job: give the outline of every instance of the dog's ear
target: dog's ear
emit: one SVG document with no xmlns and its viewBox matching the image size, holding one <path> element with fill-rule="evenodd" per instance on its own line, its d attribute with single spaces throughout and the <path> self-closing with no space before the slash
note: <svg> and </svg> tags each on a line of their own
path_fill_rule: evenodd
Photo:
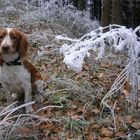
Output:
<svg viewBox="0 0 140 140">
<path fill-rule="evenodd" d="M 19 53 L 20 58 L 23 59 L 26 55 L 28 46 L 28 42 L 26 38 L 22 32 L 17 29 L 13 29 L 12 31 L 13 33 L 17 38 L 16 37 L 18 44 L 17 45 L 17 49 Z"/>
<path fill-rule="evenodd" d="M 20 33 L 19 44 L 19 55 L 22 59 L 23 58 L 25 57 L 27 52 L 28 44 L 26 37 L 20 32 L 18 33 Z"/>
<path fill-rule="evenodd" d="M 3 65 L 2 54 L 0 52 L 0 66 L 2 66 Z"/>
<path fill-rule="evenodd" d="M 1 47 L 0 47 L 0 66 L 2 66 L 3 63 L 3 61 L 2 61 Z M 1 31 L 3 30 L 0 28 L 0 36 L 1 36 Z M 1 46 L 1 39 L 0 39 L 0 46 Z M 0 38 L 2 38 L 0 37 Z"/>
</svg>

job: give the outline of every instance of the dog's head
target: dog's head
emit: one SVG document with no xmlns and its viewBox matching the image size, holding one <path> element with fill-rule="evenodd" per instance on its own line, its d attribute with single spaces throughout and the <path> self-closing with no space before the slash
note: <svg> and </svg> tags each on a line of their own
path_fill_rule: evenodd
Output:
<svg viewBox="0 0 140 140">
<path fill-rule="evenodd" d="M 14 28 L 2 28 L 4 29 L 0 29 L 0 54 L 12 54 L 19 53 L 19 56 L 22 58 L 24 58 L 26 54 L 28 46 L 28 43 L 22 32 L 21 32 L 18 30 Z"/>
</svg>

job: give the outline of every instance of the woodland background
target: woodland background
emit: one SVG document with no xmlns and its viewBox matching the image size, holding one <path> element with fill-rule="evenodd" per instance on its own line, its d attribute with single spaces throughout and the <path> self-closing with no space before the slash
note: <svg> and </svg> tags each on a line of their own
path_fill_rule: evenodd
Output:
<svg viewBox="0 0 140 140">
<path fill-rule="evenodd" d="M 97 30 L 97 39 L 109 33 L 111 36 L 115 31 L 110 32 L 111 26 L 102 30 L 102 27 L 105 27 L 111 24 L 119 24 L 117 32 L 116 34 L 120 34 L 121 29 L 125 30 L 122 25 L 128 28 L 128 34 L 130 32 L 138 26 L 140 22 L 140 0 L 96 0 L 92 1 L 76 0 L 28 0 L 24 1 L 18 0 L 0 0 L 0 27 L 14 27 L 19 29 L 24 32 L 30 44 L 28 55 L 30 60 L 42 74 L 44 80 L 47 84 L 47 88 L 44 91 L 44 100 L 41 105 L 34 106 L 36 111 L 31 114 L 22 114 L 16 115 L 15 112 L 21 107 L 28 105 L 28 104 L 19 107 L 15 107 L 16 102 L 9 106 L 7 106 L 4 97 L 4 93 L 1 86 L 0 93 L 0 139 L 3 140 L 128 140 L 140 140 L 140 119 L 139 115 L 140 99 L 137 93 L 136 107 L 130 99 L 131 91 L 131 85 L 126 82 L 120 84 L 121 88 L 107 99 L 108 106 L 103 106 L 102 102 L 104 98 L 110 90 L 115 80 L 122 71 L 125 70 L 129 60 L 126 50 L 116 51 L 112 53 L 108 50 L 106 50 L 106 57 L 96 60 L 97 52 L 91 52 L 90 58 L 86 57 L 84 60 L 82 71 L 77 73 L 70 69 L 63 63 L 64 59 L 64 55 L 60 51 L 63 45 L 70 45 L 77 41 L 82 41 L 82 43 L 92 37 L 91 31 Z M 139 45 L 139 32 L 136 37 L 137 41 L 136 41 Z M 61 35 L 61 39 L 55 38 L 59 35 Z M 84 36 L 84 40 L 79 40 Z M 126 39 L 123 37 L 122 41 Z M 133 79 L 128 80 L 133 81 Z"/>
</svg>

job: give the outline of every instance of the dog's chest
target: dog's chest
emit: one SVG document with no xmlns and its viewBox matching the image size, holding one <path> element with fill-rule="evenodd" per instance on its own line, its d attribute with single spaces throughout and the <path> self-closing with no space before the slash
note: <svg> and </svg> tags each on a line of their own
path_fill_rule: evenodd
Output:
<svg viewBox="0 0 140 140">
<path fill-rule="evenodd" d="M 23 68 L 25 67 L 21 65 L 17 66 L 12 66 L 2 65 L 4 66 L 0 67 L 0 81 L 1 81 L 3 86 L 5 86 L 5 88 L 10 88 L 7 90 L 11 90 L 15 92 L 16 92 L 26 87 L 27 86 L 31 85 L 30 84 L 31 75 L 30 74 L 27 70 L 28 69 Z"/>
</svg>

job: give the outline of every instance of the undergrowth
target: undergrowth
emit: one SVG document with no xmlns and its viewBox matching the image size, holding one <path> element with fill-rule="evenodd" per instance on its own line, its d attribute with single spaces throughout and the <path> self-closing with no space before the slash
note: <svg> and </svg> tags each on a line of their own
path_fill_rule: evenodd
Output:
<svg viewBox="0 0 140 140">
<path fill-rule="evenodd" d="M 106 53 L 108 57 L 99 60 L 95 60 L 97 53 L 91 51 L 90 58 L 92 59 L 84 59 L 82 71 L 77 73 L 67 68 L 63 61 L 63 55 L 59 53 L 60 47 L 65 44 L 61 49 L 67 50 L 64 47 L 78 46 L 80 42 L 87 44 L 90 44 L 86 40 L 94 41 L 96 44 L 97 52 L 102 52 L 98 56 L 102 55 L 105 49 L 99 49 L 102 45 L 106 45 L 103 41 L 108 35 L 103 32 L 104 28 L 100 28 L 90 33 L 87 33 L 95 29 L 99 26 L 97 21 L 90 21 L 87 11 L 79 11 L 71 5 L 62 5 L 62 0 L 58 1 L 54 0 L 49 2 L 42 3 L 42 1 L 38 1 L 38 5 L 34 0 L 21 2 L 20 0 L 16 0 L 13 2 L 9 0 L 4 1 L 0 1 L 0 15 L 1 19 L 0 24 L 1 27 L 15 27 L 20 29 L 25 33 L 28 40 L 31 45 L 28 53 L 31 60 L 43 76 L 43 78 L 47 84 L 47 89 L 45 89 L 43 94 L 44 98 L 41 107 L 38 107 L 33 114 L 21 114 L 15 115 L 15 112 L 21 107 L 15 107 L 15 103 L 10 106 L 5 106 L 5 101 L 1 102 L 0 115 L 0 139 L 4 140 L 21 139 L 55 139 L 59 140 L 68 139 L 85 140 L 96 139 L 100 140 L 104 139 L 125 139 L 130 138 L 134 135 L 139 135 L 140 125 L 137 125 L 139 121 L 139 111 L 132 114 L 129 110 L 130 104 L 128 96 L 130 95 L 128 91 L 121 91 L 122 83 L 127 80 L 128 73 L 128 67 L 133 63 L 130 63 L 126 66 L 127 61 L 124 60 L 128 57 L 125 55 L 120 55 L 120 52 L 114 52 L 117 54 L 110 53 Z M 125 38 L 127 35 L 122 33 L 119 25 L 118 29 L 114 29 L 117 37 L 118 33 L 122 35 L 119 40 L 125 44 Z M 115 88 L 113 83 L 115 79 L 120 82 L 120 88 L 115 82 Z M 58 37 L 65 40 L 56 40 L 55 35 L 63 35 Z M 108 43 L 112 42 L 112 34 Z M 98 35 L 100 40 L 95 40 Z M 121 58 L 125 61 L 120 63 Z M 119 46 L 116 46 L 122 48 L 115 42 L 113 43 Z M 121 84 L 120 79 L 124 80 Z M 126 32 L 133 32 L 127 30 L 126 28 Z M 101 39 L 101 45 L 98 44 Z M 93 39 L 91 35 L 95 35 Z M 78 66 L 78 62 L 74 63 Z M 122 68 L 126 65 L 125 69 Z M 28 105 L 27 103 L 22 106 Z M 115 92 L 118 94 L 113 94 Z"/>
</svg>

